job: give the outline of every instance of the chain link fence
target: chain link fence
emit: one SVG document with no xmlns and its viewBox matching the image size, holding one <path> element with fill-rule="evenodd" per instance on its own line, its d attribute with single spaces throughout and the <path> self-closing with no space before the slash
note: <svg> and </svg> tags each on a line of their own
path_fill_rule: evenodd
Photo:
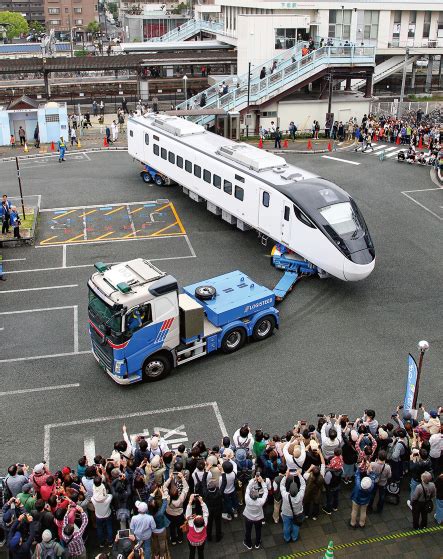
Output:
<svg viewBox="0 0 443 559">
<path fill-rule="evenodd" d="M 415 113 L 420 109 L 424 112 L 425 115 L 435 115 L 435 119 L 443 118 L 443 102 L 415 101 L 410 101 L 399 103 L 397 100 L 392 102 L 372 102 L 370 106 L 370 113 L 375 115 L 378 117 L 388 117 L 392 116 L 407 117 Z M 443 124 L 443 119 L 439 122 Z"/>
</svg>

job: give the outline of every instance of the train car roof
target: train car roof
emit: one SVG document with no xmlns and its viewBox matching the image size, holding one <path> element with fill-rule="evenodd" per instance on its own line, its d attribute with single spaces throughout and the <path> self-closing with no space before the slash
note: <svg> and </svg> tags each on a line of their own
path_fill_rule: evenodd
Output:
<svg viewBox="0 0 443 559">
<path fill-rule="evenodd" d="M 148 113 L 142 116 L 133 116 L 128 120 L 153 129 L 157 129 L 168 136 L 204 154 L 211 155 L 216 159 L 225 163 L 246 175 L 252 176 L 282 192 L 289 187 L 288 192 L 292 190 L 292 185 L 301 181 L 318 178 L 318 175 L 287 163 L 284 158 L 275 154 L 246 143 L 239 143 L 207 131 L 204 127 L 178 117 L 160 114 Z"/>
</svg>

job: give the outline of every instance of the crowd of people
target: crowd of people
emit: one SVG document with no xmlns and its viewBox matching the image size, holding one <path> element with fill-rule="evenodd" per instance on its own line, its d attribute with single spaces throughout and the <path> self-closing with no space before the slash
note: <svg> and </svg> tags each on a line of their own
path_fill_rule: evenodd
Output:
<svg viewBox="0 0 443 559">
<path fill-rule="evenodd" d="M 262 547 L 262 525 L 266 522 L 282 523 L 282 539 L 287 543 L 297 541 L 305 519 L 317 520 L 320 514 L 333 515 L 339 511 L 342 487 L 352 483 L 350 529 L 365 528 L 367 512 L 382 513 L 387 495 L 399 495 L 398 490 L 408 472 L 410 489 L 407 504 L 412 510 L 413 529 L 427 528 L 430 513 L 438 524 L 443 524 L 443 469 L 442 465 L 443 431 L 440 418 L 443 409 L 426 411 L 422 406 L 418 413 L 423 413 L 421 421 L 399 406 L 388 422 L 380 424 L 374 410 L 368 409 L 353 422 L 345 415 L 319 415 L 316 424 L 300 421 L 283 435 L 272 435 L 243 424 L 231 437 L 225 436 L 216 446 L 208 446 L 202 441 L 195 441 L 189 449 L 182 445 L 172 452 L 158 433 L 146 438 L 139 436 L 131 441 L 124 426 L 121 440 L 114 443 L 109 459 L 99 455 L 90 461 L 82 455 L 75 468 L 67 465 L 52 471 L 45 462 L 38 463 L 31 469 L 20 463 L 11 464 L 1 485 L 3 498 L 2 538 L 11 559 L 86 558 L 86 537 L 89 549 L 100 547 L 97 559 L 139 557 L 161 559 L 169 558 L 173 547 L 187 542 L 190 558 L 204 558 L 208 542 L 220 542 L 223 537 L 223 525 L 242 515 L 244 525 L 244 546 L 249 550 Z"/>
</svg>

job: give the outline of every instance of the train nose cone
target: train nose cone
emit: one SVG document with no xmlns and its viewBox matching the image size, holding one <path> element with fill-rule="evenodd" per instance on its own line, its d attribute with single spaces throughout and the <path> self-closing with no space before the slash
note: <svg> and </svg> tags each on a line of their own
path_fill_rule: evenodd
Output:
<svg viewBox="0 0 443 559">
<path fill-rule="evenodd" d="M 343 272 L 344 276 L 347 281 L 359 281 L 368 277 L 375 267 L 375 257 L 368 248 L 351 254 L 350 259 L 346 258 L 344 259 Z"/>
</svg>

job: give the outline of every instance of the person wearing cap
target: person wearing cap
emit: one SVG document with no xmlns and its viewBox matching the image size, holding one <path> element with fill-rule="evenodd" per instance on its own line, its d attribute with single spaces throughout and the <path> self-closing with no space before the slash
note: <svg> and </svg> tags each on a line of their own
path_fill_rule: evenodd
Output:
<svg viewBox="0 0 443 559">
<path fill-rule="evenodd" d="M 216 542 L 219 542 L 222 538 L 222 522 L 223 498 L 219 486 L 218 480 L 213 477 L 209 478 L 209 474 L 212 468 L 211 464 L 207 464 L 202 479 L 202 495 L 208 508 L 208 512 L 207 537 L 208 541 L 212 540 L 213 525 L 215 524 L 215 530 Z"/>
<path fill-rule="evenodd" d="M 37 544 L 34 552 L 33 559 L 41 559 L 47 557 L 53 557 L 60 558 L 64 557 L 64 549 L 59 543 L 52 539 L 52 534 L 50 530 L 47 529 L 43 531 L 41 538 L 42 538 L 42 542 Z"/>
<path fill-rule="evenodd" d="M 23 485 L 22 490 L 17 496 L 17 498 L 26 511 L 29 513 L 34 509 L 35 503 L 37 499 L 32 483 L 27 483 Z"/>
<path fill-rule="evenodd" d="M 111 510 L 112 494 L 108 494 L 105 486 L 103 485 L 101 477 L 97 476 L 94 480 L 93 491 L 93 495 L 91 500 L 95 510 L 96 526 L 97 536 L 100 548 L 105 547 L 105 540 L 107 540 L 109 547 L 112 547 L 113 538 Z"/>
<path fill-rule="evenodd" d="M 428 500 L 433 502 L 436 496 L 436 487 L 432 480 L 432 473 L 425 471 L 421 476 L 420 484 L 417 486 L 411 499 L 412 508 L 413 528 L 414 530 L 426 528 L 427 526 L 427 519 L 429 511 L 426 505 Z"/>
<path fill-rule="evenodd" d="M 371 499 L 372 493 L 374 491 L 376 474 L 372 470 L 371 464 L 369 466 L 365 475 L 361 473 L 357 468 L 355 475 L 355 484 L 351 496 L 352 505 L 351 514 L 350 525 L 353 529 L 357 527 L 357 521 L 359 516 L 359 526 L 364 529 L 366 518 L 367 508 Z"/>
<path fill-rule="evenodd" d="M 156 526 L 154 519 L 148 512 L 148 506 L 146 502 L 136 501 L 135 504 L 138 513 L 132 517 L 130 524 L 130 530 L 135 536 L 138 542 L 141 542 L 143 547 L 144 553 L 146 558 L 151 558 L 151 539 L 152 533 Z"/>
<path fill-rule="evenodd" d="M 283 523 L 283 536 L 286 543 L 294 542 L 298 539 L 301 522 L 303 521 L 303 500 L 305 492 L 306 484 L 305 480 L 301 474 L 301 470 L 297 470 L 293 477 L 288 470 L 285 477 L 280 484 L 280 489 L 282 497 L 282 510 L 281 515 Z"/>
<path fill-rule="evenodd" d="M 245 449 L 240 448 L 235 451 L 235 462 L 237 469 L 237 479 L 239 483 L 239 486 L 237 490 L 237 497 L 239 505 L 243 505 L 244 501 L 244 494 L 248 483 L 252 477 L 253 461 L 247 457 L 247 453 Z"/>
<path fill-rule="evenodd" d="M 198 559 L 204 559 L 204 550 L 207 537 L 207 528 L 209 512 L 208 513 L 208 508 L 201 496 L 192 494 L 190 497 L 186 510 L 185 516 L 188 526 L 187 538 L 189 549 L 189 559 L 194 559 L 197 553 Z M 201 514 L 193 513 L 193 506 L 195 506 L 195 501 L 198 501 L 196 509 L 201 508 Z"/>
<path fill-rule="evenodd" d="M 150 438 L 148 442 L 149 460 L 151 461 L 154 456 L 163 456 L 168 450 L 167 444 L 165 442 L 157 433 Z"/>
<path fill-rule="evenodd" d="M 430 410 L 429 413 L 422 407 L 424 415 L 424 420 L 419 423 L 419 427 L 431 435 L 439 433 L 441 424 L 440 419 L 436 410 Z"/>
<path fill-rule="evenodd" d="M 48 477 L 52 476 L 51 472 L 50 472 L 45 463 L 39 463 L 34 467 L 33 472 L 30 477 L 30 481 L 33 485 L 37 495 L 40 495 L 40 488 L 45 485 Z"/>
<path fill-rule="evenodd" d="M 257 475 L 252 479 L 250 480 L 245 492 L 245 508 L 242 515 L 245 517 L 245 532 L 244 545 L 248 550 L 252 550 L 252 529 L 255 528 L 255 549 L 259 549 L 261 545 L 261 533 L 264 516 L 263 508 L 266 503 L 268 494 L 268 489 L 266 484 L 261 475 Z"/>
<path fill-rule="evenodd" d="M 377 493 L 378 495 L 378 499 L 376 512 L 380 514 L 383 510 L 387 484 L 392 475 L 391 468 L 386 462 L 387 455 L 385 450 L 380 450 L 376 461 L 371 462 L 371 470 L 376 474 L 375 483 L 376 485 L 372 493 L 368 507 L 368 510 L 372 510 Z"/>
</svg>

